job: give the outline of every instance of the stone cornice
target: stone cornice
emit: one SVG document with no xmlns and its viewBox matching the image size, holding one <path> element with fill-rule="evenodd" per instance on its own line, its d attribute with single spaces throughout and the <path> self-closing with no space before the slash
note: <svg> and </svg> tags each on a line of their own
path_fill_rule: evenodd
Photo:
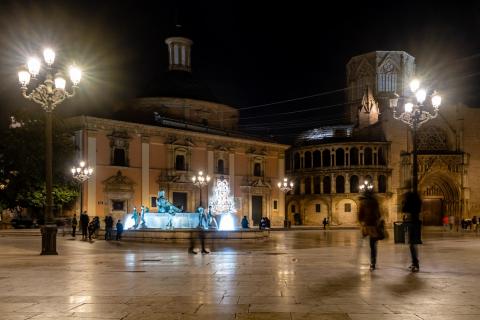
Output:
<svg viewBox="0 0 480 320">
<path fill-rule="evenodd" d="M 260 148 L 266 148 L 270 151 L 284 151 L 290 147 L 289 145 L 262 141 L 250 139 L 233 137 L 217 135 L 199 132 L 163 127 L 141 124 L 101 118 L 86 116 L 79 116 L 66 119 L 65 122 L 69 127 L 75 130 L 85 129 L 98 131 L 99 130 L 109 131 L 116 130 L 125 130 L 131 133 L 140 134 L 152 138 L 157 136 L 167 138 L 172 135 L 180 137 L 192 137 L 197 141 L 201 141 L 207 143 L 226 144 L 237 147 L 247 148 L 253 146 Z"/>
</svg>

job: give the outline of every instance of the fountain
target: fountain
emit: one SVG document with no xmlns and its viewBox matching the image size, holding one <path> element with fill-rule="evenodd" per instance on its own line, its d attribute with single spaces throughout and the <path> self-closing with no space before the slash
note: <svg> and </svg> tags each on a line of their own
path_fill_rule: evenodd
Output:
<svg viewBox="0 0 480 320">
<path fill-rule="evenodd" d="M 269 232 L 255 229 L 239 230 L 235 230 L 235 218 L 234 213 L 236 212 L 233 199 L 230 194 L 229 182 L 221 177 L 217 182 L 211 202 L 207 211 L 199 206 L 195 212 L 183 212 L 166 199 L 164 190 L 158 191 L 157 206 L 158 212 L 149 212 L 147 207 L 141 206 L 139 213 L 135 207 L 132 213 L 127 214 L 123 219 L 125 233 L 124 238 L 129 239 L 153 241 L 155 239 L 189 239 L 198 237 L 201 229 L 208 230 L 204 236 L 211 239 L 258 239 L 268 237 Z M 220 223 L 218 228 L 216 222 L 219 215 Z"/>
</svg>

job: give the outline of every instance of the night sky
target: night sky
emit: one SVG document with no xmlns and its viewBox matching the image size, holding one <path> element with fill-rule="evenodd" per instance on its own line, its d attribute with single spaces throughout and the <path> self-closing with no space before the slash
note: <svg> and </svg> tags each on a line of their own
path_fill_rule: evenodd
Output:
<svg viewBox="0 0 480 320">
<path fill-rule="evenodd" d="M 222 102 L 241 109 L 241 128 L 257 134 L 270 134 L 284 141 L 303 129 L 339 121 L 341 106 L 344 102 L 345 66 L 351 56 L 377 50 L 404 50 L 416 57 L 417 73 L 426 75 L 445 97 L 445 105 L 459 102 L 480 107 L 479 83 L 480 75 L 480 4 L 452 4 L 401 2 L 365 2 L 355 5 L 339 2 L 329 2 L 328 6 L 317 1 L 262 2 L 258 1 L 160 1 L 150 4 L 138 1 L 1 1 L 0 6 L 0 65 L 0 105 L 3 125 L 11 112 L 20 108 L 40 108 L 21 99 L 16 76 L 17 68 L 33 53 L 40 55 L 43 47 L 49 45 L 56 49 L 60 65 L 72 60 L 85 69 L 79 96 L 59 106 L 60 115 L 89 114 L 108 117 L 113 105 L 130 98 L 142 96 L 149 85 L 159 79 L 168 67 L 167 50 L 164 39 L 174 33 L 175 24 L 181 24 L 183 30 L 194 42 L 192 53 L 192 66 L 195 76 L 207 83 L 217 98 Z M 311 95 L 316 96 L 293 102 L 258 106 Z"/>
</svg>

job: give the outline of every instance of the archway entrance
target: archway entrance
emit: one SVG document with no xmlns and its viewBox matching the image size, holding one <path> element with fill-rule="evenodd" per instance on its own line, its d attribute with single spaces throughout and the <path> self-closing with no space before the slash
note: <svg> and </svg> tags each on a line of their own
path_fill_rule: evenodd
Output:
<svg viewBox="0 0 480 320">
<path fill-rule="evenodd" d="M 460 216 L 461 209 L 460 204 L 460 200 L 458 188 L 454 182 L 452 182 L 450 178 L 442 174 L 438 173 L 436 174 L 432 174 L 421 180 L 423 180 L 420 186 L 420 191 L 423 199 L 422 206 L 422 219 L 424 225 L 442 225 L 442 217 L 445 215 L 454 215 L 457 220 Z"/>
</svg>

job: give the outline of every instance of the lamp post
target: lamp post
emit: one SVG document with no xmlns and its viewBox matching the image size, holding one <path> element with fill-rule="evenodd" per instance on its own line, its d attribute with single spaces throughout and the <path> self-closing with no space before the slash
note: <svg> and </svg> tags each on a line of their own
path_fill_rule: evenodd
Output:
<svg viewBox="0 0 480 320">
<path fill-rule="evenodd" d="M 207 175 L 205 176 L 203 175 L 203 171 L 199 171 L 197 176 L 193 176 L 192 179 L 193 184 L 199 188 L 200 196 L 200 206 L 202 206 L 202 188 L 208 184 L 211 178 Z"/>
<path fill-rule="evenodd" d="M 365 180 L 364 183 L 359 186 L 359 190 L 362 192 L 372 192 L 373 190 L 373 185 L 367 180 Z"/>
<path fill-rule="evenodd" d="M 23 97 L 40 105 L 45 110 L 45 130 L 46 152 L 45 163 L 46 173 L 46 194 L 45 217 L 45 225 L 41 228 L 42 236 L 42 255 L 54 255 L 58 254 L 56 250 L 56 237 L 57 229 L 53 219 L 52 210 L 53 205 L 52 188 L 52 113 L 56 107 L 67 98 L 72 98 L 75 94 L 75 90 L 81 79 L 81 73 L 80 69 L 74 66 L 70 67 L 69 71 L 72 84 L 72 93 L 66 92 L 66 81 L 62 74 L 58 72 L 54 74 L 53 65 L 55 58 L 55 53 L 51 48 L 46 48 L 43 52 L 44 59 L 46 64 L 44 75 L 45 79 L 43 82 L 39 81 L 35 88 L 28 93 L 28 85 L 32 79 L 36 80 L 40 73 L 41 69 L 41 60 L 35 57 L 28 59 L 27 67 L 21 67 L 18 73 L 19 81 Z"/>
<path fill-rule="evenodd" d="M 83 211 L 83 182 L 84 182 L 90 178 L 93 173 L 93 168 L 89 167 L 86 167 L 86 165 L 85 161 L 79 161 L 79 166 L 75 167 L 72 167 L 71 171 L 73 178 L 79 182 L 80 184 L 80 215 Z"/>
<path fill-rule="evenodd" d="M 429 95 L 426 89 L 420 87 L 420 81 L 417 79 L 413 79 L 409 85 L 411 90 L 415 97 L 415 99 L 409 98 L 403 98 L 403 112 L 401 111 L 397 113 L 397 109 L 399 108 L 399 97 L 395 94 L 394 98 L 390 99 L 390 106 L 393 111 L 393 117 L 409 125 L 412 130 L 413 150 L 412 179 L 412 191 L 417 194 L 418 190 L 418 174 L 417 151 L 417 143 L 416 134 L 421 125 L 432 119 L 437 117 L 442 98 L 434 91 Z M 428 95 L 430 99 L 426 99 Z"/>
<path fill-rule="evenodd" d="M 288 178 L 283 178 L 283 182 L 278 182 L 277 185 L 280 190 L 284 193 L 285 201 L 285 212 L 284 227 L 287 228 L 289 227 L 288 210 L 286 196 L 286 194 L 292 190 L 293 190 L 294 186 L 294 182 L 292 181 L 288 181 Z"/>
</svg>

